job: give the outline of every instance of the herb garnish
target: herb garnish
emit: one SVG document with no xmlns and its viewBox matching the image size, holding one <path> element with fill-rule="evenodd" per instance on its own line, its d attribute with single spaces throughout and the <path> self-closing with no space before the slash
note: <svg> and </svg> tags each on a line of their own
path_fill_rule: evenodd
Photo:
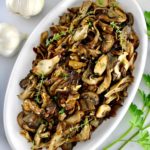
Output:
<svg viewBox="0 0 150 150">
<path fill-rule="evenodd" d="M 147 33 L 150 39 L 150 11 L 145 11 L 144 14 L 147 26 Z"/>
<path fill-rule="evenodd" d="M 65 73 L 61 73 L 60 76 L 61 77 L 65 79 L 68 79 L 69 78 L 69 74 Z"/>
<path fill-rule="evenodd" d="M 61 108 L 59 112 L 59 114 L 61 114 L 65 113 L 65 109 L 63 108 Z"/>
<path fill-rule="evenodd" d="M 93 25 L 92 21 L 89 21 L 88 24 L 88 25 L 90 29 Z"/>
<path fill-rule="evenodd" d="M 43 74 L 39 77 L 41 78 L 40 81 L 37 93 L 36 94 L 35 100 L 37 104 L 38 103 L 39 105 L 40 101 L 41 90 L 44 80 L 44 75 Z"/>
<path fill-rule="evenodd" d="M 121 32 L 121 30 L 119 26 L 114 22 L 114 21 L 110 23 L 110 26 L 114 29 L 115 29 L 117 34 L 120 34 Z"/>
<path fill-rule="evenodd" d="M 142 108 L 138 108 L 138 106 L 134 104 L 131 104 L 129 111 L 132 116 L 132 118 L 130 122 L 130 126 L 127 131 L 126 131 L 116 140 L 103 149 L 104 150 L 108 150 L 117 143 L 120 142 L 124 141 L 124 143 L 117 149 L 119 150 L 123 150 L 124 147 L 130 142 L 135 142 L 139 144 L 143 147 L 144 150 L 149 150 L 150 144 L 150 133 L 148 132 L 148 128 L 150 128 L 150 121 L 147 125 L 144 123 L 147 123 L 147 118 L 150 113 L 150 93 L 148 94 L 141 90 L 138 91 L 142 99 L 143 105 L 143 107 Z M 150 87 L 150 75 L 143 74 L 143 80 L 145 81 L 147 86 Z M 123 139 L 132 131 L 136 131 L 126 140 Z"/>
</svg>

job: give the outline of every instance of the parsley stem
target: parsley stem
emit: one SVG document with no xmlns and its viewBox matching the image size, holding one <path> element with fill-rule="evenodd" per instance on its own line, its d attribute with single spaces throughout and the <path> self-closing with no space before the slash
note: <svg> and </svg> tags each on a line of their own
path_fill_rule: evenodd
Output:
<svg viewBox="0 0 150 150">
<path fill-rule="evenodd" d="M 118 139 L 113 142 L 103 149 L 103 150 L 107 150 L 113 146 L 114 145 L 121 140 L 130 133 L 133 128 L 133 126 L 130 126 Z"/>
<path fill-rule="evenodd" d="M 123 150 L 124 147 L 136 136 L 137 136 L 140 130 L 139 130 L 136 132 L 127 140 L 120 146 L 118 150 Z"/>
<path fill-rule="evenodd" d="M 138 135 L 141 130 L 144 130 L 150 127 L 150 124 L 149 124 L 143 128 L 140 130 L 140 129 L 136 132 L 127 140 L 122 144 L 118 150 L 123 150 L 123 149 L 132 139 Z M 149 113 L 148 113 L 147 113 L 144 119 L 146 120 L 147 117 Z M 149 112 L 150 112 L 150 110 L 148 111 Z"/>
<path fill-rule="evenodd" d="M 150 112 L 150 110 L 149 108 L 144 118 L 144 123 L 142 124 L 144 124 Z"/>
</svg>

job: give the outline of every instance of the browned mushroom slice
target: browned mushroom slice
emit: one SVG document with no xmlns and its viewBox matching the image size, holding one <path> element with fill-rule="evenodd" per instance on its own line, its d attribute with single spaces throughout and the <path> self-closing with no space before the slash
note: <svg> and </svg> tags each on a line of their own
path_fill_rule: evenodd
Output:
<svg viewBox="0 0 150 150">
<path fill-rule="evenodd" d="M 67 99 L 65 103 L 65 109 L 68 110 L 73 109 L 75 106 L 76 102 L 80 97 L 80 95 L 79 94 L 73 95 L 70 94 Z"/>
<path fill-rule="evenodd" d="M 116 99 L 117 99 L 117 95 L 115 94 L 113 95 L 112 95 L 105 100 L 105 104 L 109 104 Z"/>
<path fill-rule="evenodd" d="M 89 66 L 86 71 L 83 73 L 82 77 L 82 81 L 90 85 L 95 85 L 99 83 L 99 82 L 103 80 L 103 77 L 92 77 L 91 72 L 91 70 Z"/>
<path fill-rule="evenodd" d="M 127 13 L 127 19 L 128 17 L 127 23 L 130 27 L 131 26 L 134 24 L 134 18 L 132 13 Z"/>
<path fill-rule="evenodd" d="M 86 111 L 88 111 L 95 110 L 95 106 L 99 104 L 99 98 L 97 94 L 93 92 L 85 92 L 83 93 L 82 93 L 80 101 L 81 109 L 81 110 Z"/>
<path fill-rule="evenodd" d="M 79 133 L 75 136 L 68 140 L 70 142 L 75 142 L 84 141 L 89 139 L 91 134 L 90 124 L 89 123 L 88 119 L 87 117 L 84 121 L 84 126 L 80 133 Z"/>
<path fill-rule="evenodd" d="M 48 31 L 46 31 L 41 34 L 40 43 L 45 44 L 46 40 L 48 37 Z"/>
<path fill-rule="evenodd" d="M 131 42 L 132 43 L 133 43 L 135 50 L 139 45 L 139 39 L 137 35 L 133 29 L 132 30 L 132 31 L 130 35 L 129 34 L 129 38 Z"/>
<path fill-rule="evenodd" d="M 50 136 L 50 132 L 45 132 L 46 130 L 46 125 L 42 124 L 41 124 L 38 129 L 34 137 L 34 140 L 35 146 L 39 146 L 42 139 L 45 138 L 49 138 Z"/>
<path fill-rule="evenodd" d="M 80 21 L 81 20 L 83 20 L 81 19 L 85 17 L 87 12 L 88 12 L 89 9 L 92 4 L 92 2 L 90 1 L 85 1 L 84 3 L 83 1 L 83 5 L 80 7 L 79 11 L 80 15 L 75 18 L 71 23 L 70 28 L 70 30 L 73 30 L 75 26 L 76 27 Z"/>
<path fill-rule="evenodd" d="M 35 92 L 34 90 L 36 87 L 37 83 L 37 79 L 33 76 L 31 76 L 29 80 L 29 83 L 31 84 L 28 84 L 24 91 L 19 95 L 18 94 L 19 99 L 24 100 L 28 98 L 32 98 Z"/>
<path fill-rule="evenodd" d="M 104 39 L 102 43 L 101 50 L 104 54 L 105 53 L 109 52 L 114 44 L 115 40 L 114 41 L 114 36 L 110 34 L 104 34 L 103 37 Z"/>
<path fill-rule="evenodd" d="M 96 64 L 94 69 L 94 73 L 99 75 L 100 76 L 103 74 L 106 69 L 108 61 L 108 56 L 107 55 L 103 55 L 100 57 L 99 58 Z"/>
<path fill-rule="evenodd" d="M 113 11 L 112 9 L 110 14 L 109 12 L 109 16 L 105 14 L 100 15 L 99 18 L 101 20 L 106 22 L 110 22 L 109 23 L 114 21 L 118 23 L 122 23 L 126 21 L 127 20 L 127 16 L 126 16 L 125 12 L 124 12 L 119 8 L 114 8 Z"/>
<path fill-rule="evenodd" d="M 56 130 L 56 131 L 53 135 L 49 143 L 49 146 L 48 150 L 55 150 L 60 146 L 64 144 L 66 140 L 64 137 L 66 135 L 64 131 L 63 133 L 64 129 L 63 123 L 58 123 Z"/>
<path fill-rule="evenodd" d="M 123 78 L 117 83 L 110 88 L 110 92 L 109 90 L 105 95 L 106 99 L 107 98 L 114 94 L 124 90 L 128 85 L 129 87 L 129 84 L 133 81 L 133 77 L 129 76 L 125 76 L 127 77 Z"/>
<path fill-rule="evenodd" d="M 53 57 L 55 58 L 42 60 L 36 65 L 38 66 L 33 67 L 32 72 L 33 70 L 33 74 L 34 73 L 37 75 L 47 75 L 51 73 L 56 65 L 60 60 L 60 57 L 58 56 Z"/>
<path fill-rule="evenodd" d="M 33 112 L 38 115 L 40 115 L 40 114 L 42 110 L 35 102 L 28 99 L 27 99 L 23 102 L 23 106 L 22 104 L 23 108 L 23 110 L 29 112 Z"/>
<path fill-rule="evenodd" d="M 96 113 L 96 117 L 99 118 L 103 118 L 111 111 L 111 107 L 108 105 L 104 104 L 100 106 L 99 107 Z"/>
<path fill-rule="evenodd" d="M 134 63 L 137 57 L 137 52 L 134 52 L 133 55 L 132 55 L 130 60 L 129 61 L 131 72 L 134 68 Z"/>
<path fill-rule="evenodd" d="M 55 92 L 58 87 L 63 81 L 63 79 L 59 79 L 50 87 L 49 91 L 51 95 L 55 95 L 56 92 Z"/>
<path fill-rule="evenodd" d="M 22 135 L 29 141 L 27 142 L 32 142 L 32 139 L 28 131 L 24 130 L 21 130 L 20 133 Z"/>
<path fill-rule="evenodd" d="M 80 41 L 86 38 L 88 34 L 88 30 L 89 26 L 87 25 L 84 26 L 80 28 L 78 28 L 73 37 L 74 41 Z"/>
<path fill-rule="evenodd" d="M 107 72 L 107 73 L 106 77 L 105 77 L 103 82 L 102 82 L 97 90 L 97 94 L 100 94 L 107 90 L 110 86 L 112 79 L 111 71 L 108 67 Z"/>
<path fill-rule="evenodd" d="M 66 123 L 72 125 L 70 124 L 74 124 L 79 123 L 84 115 L 84 112 L 82 111 L 77 111 L 77 112 L 65 120 Z"/>
<path fill-rule="evenodd" d="M 69 62 L 69 66 L 73 68 L 74 69 L 80 69 L 86 66 L 88 64 L 85 63 L 71 60 Z"/>
<path fill-rule="evenodd" d="M 124 10 L 121 9 L 116 7 L 115 9 L 114 7 L 114 10 L 116 14 L 116 20 L 114 20 L 120 23 L 122 23 L 126 21 L 127 19 L 126 13 L 122 11 Z"/>
<path fill-rule="evenodd" d="M 121 46 L 123 50 L 126 50 L 127 46 L 128 38 L 131 33 L 131 27 L 129 26 L 125 26 L 121 32 L 119 37 L 120 43 Z"/>
<path fill-rule="evenodd" d="M 65 143 L 61 146 L 62 150 L 72 150 L 73 148 L 73 144 L 71 143 Z"/>
<path fill-rule="evenodd" d="M 100 44 L 100 41 L 101 39 L 99 30 L 97 28 L 98 21 L 95 21 L 93 24 L 94 28 L 96 32 L 95 31 L 95 36 L 93 40 L 88 44 L 91 48 L 94 48 L 99 41 Z M 100 40 L 99 40 L 99 39 L 100 39 Z"/>
<path fill-rule="evenodd" d="M 119 55 L 121 56 L 118 57 L 118 61 L 116 65 L 114 67 L 114 71 L 116 80 L 120 79 L 121 75 L 122 75 L 120 67 L 122 64 L 122 68 L 123 66 L 125 70 L 127 73 L 128 68 L 129 70 L 130 64 L 126 57 L 127 57 L 128 53 L 126 52 L 123 53 Z"/>
<path fill-rule="evenodd" d="M 40 124 L 42 120 L 39 116 L 33 113 L 30 113 L 26 115 L 21 119 L 25 122 L 23 123 L 26 124 L 31 128 L 37 129 Z"/>
<path fill-rule="evenodd" d="M 97 22 L 99 23 L 99 25 L 104 32 L 110 34 L 113 32 L 113 28 L 109 25 L 101 21 Z"/>
</svg>

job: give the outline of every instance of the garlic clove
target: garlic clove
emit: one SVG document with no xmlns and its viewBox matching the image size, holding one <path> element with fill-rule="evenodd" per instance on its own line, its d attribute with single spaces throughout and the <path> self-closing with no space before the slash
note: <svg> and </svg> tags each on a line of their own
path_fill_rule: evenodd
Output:
<svg viewBox="0 0 150 150">
<path fill-rule="evenodd" d="M 6 5 L 9 10 L 22 16 L 26 18 L 29 18 L 38 14 L 41 12 L 44 6 L 45 2 L 45 0 L 6 0 Z"/>
<path fill-rule="evenodd" d="M 18 47 L 23 39 L 25 38 L 25 34 L 22 33 L 18 31 L 18 30 L 15 26 L 5 23 L 0 23 L 0 55 L 7 57 L 13 56 L 16 52 L 17 54 L 18 49 L 19 51 Z"/>
</svg>

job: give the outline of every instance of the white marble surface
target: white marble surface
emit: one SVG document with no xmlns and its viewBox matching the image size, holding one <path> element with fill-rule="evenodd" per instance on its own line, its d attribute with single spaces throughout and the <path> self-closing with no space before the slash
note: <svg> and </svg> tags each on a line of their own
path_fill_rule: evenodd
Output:
<svg viewBox="0 0 150 150">
<path fill-rule="evenodd" d="M 49 10 L 57 4 L 60 0 L 46 0 L 46 4 L 43 12 L 39 15 L 31 19 L 27 20 L 19 16 L 13 14 L 6 9 L 5 4 L 5 0 L 0 0 L 0 22 L 7 22 L 16 25 L 20 30 L 21 31 L 30 34 L 35 27 L 42 18 L 46 15 Z M 11 58 L 4 58 L 0 56 L 0 150 L 11 150 L 11 148 L 9 146 L 5 137 L 5 135 L 3 127 L 3 105 L 5 92 L 8 81 L 12 68 L 17 57 L 18 56 L 15 56 Z M 101 148 L 105 146 L 121 134 L 128 126 L 128 120 L 130 117 L 128 113 L 126 115 L 115 131 L 113 133 L 106 141 L 102 146 L 102 147 L 98 149 L 101 150 L 103 149 Z M 140 4 L 143 10 L 149 10 L 150 12 L 150 0 L 137 0 Z M 142 149 L 139 145 L 132 143 L 126 146 L 125 149 L 126 150 L 140 150 Z M 150 58 L 150 50 L 149 51 L 148 55 L 147 64 L 145 70 L 146 73 L 150 73 L 150 69 L 149 67 L 150 61 L 149 56 Z M 110 150 L 117 150 L 118 145 L 117 145 Z M 134 102 L 139 103 L 139 99 L 137 97 Z M 141 83 L 140 88 L 145 88 Z M 150 46 L 149 45 L 149 50 L 150 48 Z"/>
</svg>

